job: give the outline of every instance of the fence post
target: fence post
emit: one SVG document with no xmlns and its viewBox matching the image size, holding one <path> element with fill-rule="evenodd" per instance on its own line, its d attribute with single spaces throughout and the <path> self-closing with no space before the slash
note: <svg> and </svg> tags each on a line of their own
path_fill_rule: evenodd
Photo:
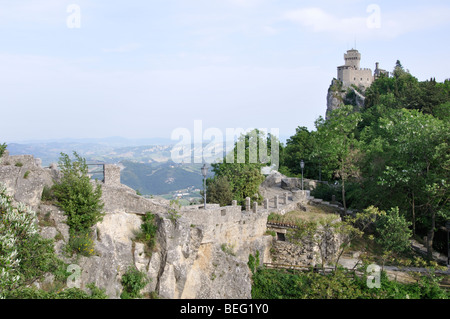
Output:
<svg viewBox="0 0 450 319">
<path fill-rule="evenodd" d="M 245 205 L 245 209 L 246 211 L 250 211 L 251 207 L 251 202 L 249 201 L 251 201 L 250 197 L 247 197 L 246 200 Z"/>
<path fill-rule="evenodd" d="M 269 207 L 269 199 L 265 199 L 264 202 L 264 209 L 268 209 Z"/>
</svg>

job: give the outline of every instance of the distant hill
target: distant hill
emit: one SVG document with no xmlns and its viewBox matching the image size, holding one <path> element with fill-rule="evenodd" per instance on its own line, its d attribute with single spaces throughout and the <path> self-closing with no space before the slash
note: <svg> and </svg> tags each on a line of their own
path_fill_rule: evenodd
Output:
<svg viewBox="0 0 450 319">
<path fill-rule="evenodd" d="M 19 144 L 15 143 L 8 144 L 8 149 L 11 155 L 32 155 L 42 160 L 42 165 L 45 166 L 58 162 L 61 152 L 71 155 L 75 151 L 89 162 L 94 162 L 117 163 L 123 160 L 130 160 L 149 163 L 154 162 L 166 162 L 170 160 L 172 145 L 158 145 L 136 146 L 116 147 L 105 144 L 89 143 L 78 143 L 72 142 L 68 143 L 58 142 L 49 142 L 47 143 Z"/>
<path fill-rule="evenodd" d="M 171 162 L 151 164 L 152 163 L 139 163 L 128 161 L 122 161 L 121 164 L 125 167 L 121 172 L 121 182 L 126 185 L 134 189 L 138 190 L 143 194 L 161 195 L 169 193 L 175 190 L 178 190 L 190 188 L 197 188 L 202 189 L 203 178 L 200 169 L 201 165 L 197 164 L 187 165 L 179 164 L 175 164 Z"/>
<path fill-rule="evenodd" d="M 176 164 L 171 161 L 171 155 L 172 145 L 150 145 L 122 146 L 116 147 L 112 145 L 97 143 L 43 141 L 38 143 L 22 144 L 12 143 L 8 144 L 8 149 L 11 155 L 32 155 L 36 158 L 40 158 L 44 167 L 58 162 L 61 152 L 71 155 L 75 150 L 80 156 L 85 157 L 88 163 L 107 163 L 118 164 L 123 168 L 121 172 L 121 179 L 122 183 L 134 189 L 139 190 L 142 194 L 155 195 L 167 194 L 172 192 L 190 187 L 202 189 L 201 164 Z M 100 178 L 97 174 L 92 178 Z"/>
</svg>

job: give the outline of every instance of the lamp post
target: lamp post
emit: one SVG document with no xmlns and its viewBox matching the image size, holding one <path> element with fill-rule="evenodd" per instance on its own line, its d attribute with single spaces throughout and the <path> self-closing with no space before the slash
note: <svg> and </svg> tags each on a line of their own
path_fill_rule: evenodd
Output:
<svg viewBox="0 0 450 319">
<path fill-rule="evenodd" d="M 201 169 L 201 171 L 203 176 L 203 180 L 204 196 L 204 209 L 206 209 L 206 177 L 208 172 L 208 168 L 205 163 Z"/>
<path fill-rule="evenodd" d="M 321 183 L 321 160 L 319 157 L 319 180 Z"/>
<path fill-rule="evenodd" d="M 447 221 L 446 223 L 447 239 L 447 266 L 450 266 L 450 221 Z"/>
<path fill-rule="evenodd" d="M 300 167 L 301 165 L 302 175 L 302 192 L 304 189 L 304 185 L 303 176 L 303 172 L 305 164 L 303 160 L 301 160 Z"/>
</svg>

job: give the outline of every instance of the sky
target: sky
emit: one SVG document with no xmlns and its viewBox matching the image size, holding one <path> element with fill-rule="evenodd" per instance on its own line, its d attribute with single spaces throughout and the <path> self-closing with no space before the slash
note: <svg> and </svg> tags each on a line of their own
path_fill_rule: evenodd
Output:
<svg viewBox="0 0 450 319">
<path fill-rule="evenodd" d="M 313 131 L 315 120 L 326 113 L 326 94 L 338 66 L 344 64 L 343 54 L 349 49 L 356 48 L 362 55 L 361 67 L 374 69 L 377 61 L 384 70 L 392 71 L 397 60 L 422 82 L 434 76 L 438 82 L 450 78 L 449 48 L 450 1 L 376 1 L 349 0 L 335 1 L 265 0 L 81 0 L 0 0 L 0 142 L 63 138 L 98 138 L 116 136 L 131 138 L 170 138 L 175 129 L 184 128 L 194 133 L 194 123 L 202 122 L 202 129 L 214 128 L 224 132 L 228 128 L 278 129 L 282 139 L 293 135 L 300 125 Z"/>
</svg>

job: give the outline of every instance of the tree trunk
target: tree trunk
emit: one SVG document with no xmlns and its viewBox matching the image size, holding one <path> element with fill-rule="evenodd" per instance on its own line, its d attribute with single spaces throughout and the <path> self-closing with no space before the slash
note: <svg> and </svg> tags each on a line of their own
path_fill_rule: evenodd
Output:
<svg viewBox="0 0 450 319">
<path fill-rule="evenodd" d="M 412 224 L 413 230 L 412 228 L 413 234 L 413 238 L 414 238 L 416 233 L 415 228 L 416 224 L 415 219 L 415 204 L 414 191 L 412 194 Z"/>
<path fill-rule="evenodd" d="M 342 199 L 344 211 L 345 214 L 347 211 L 346 203 L 345 194 L 345 180 L 346 179 L 342 178 Z"/>
<path fill-rule="evenodd" d="M 427 237 L 427 255 L 430 260 L 432 260 L 432 246 L 434 237 L 435 227 L 435 214 L 434 209 L 431 214 L 431 226 L 428 232 Z"/>
</svg>

